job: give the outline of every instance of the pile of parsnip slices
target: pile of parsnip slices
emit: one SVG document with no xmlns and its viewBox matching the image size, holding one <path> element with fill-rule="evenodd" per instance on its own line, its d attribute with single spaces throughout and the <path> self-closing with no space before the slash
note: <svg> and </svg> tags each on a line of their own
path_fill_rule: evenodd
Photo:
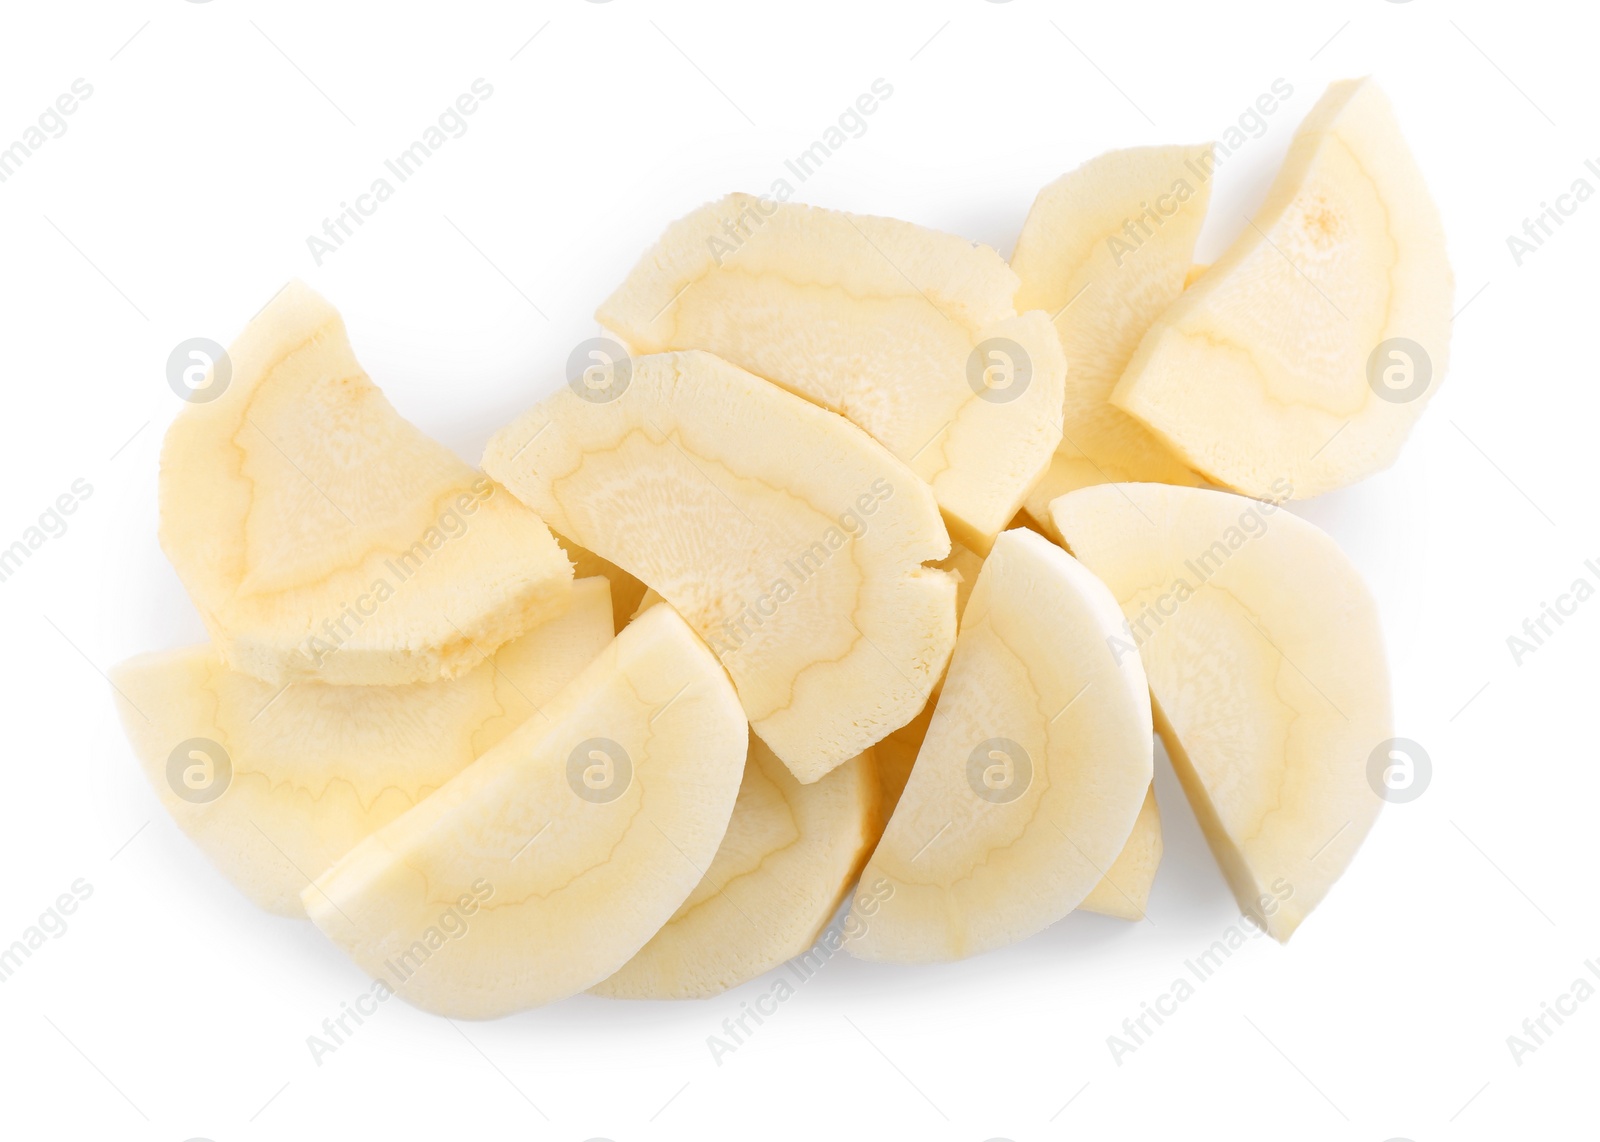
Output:
<svg viewBox="0 0 1600 1142">
<path fill-rule="evenodd" d="M 1367 760 L 1392 735 L 1384 646 L 1372 598 L 1335 542 L 1281 505 L 1357 481 L 1390 463 L 1445 370 L 1453 286 L 1438 217 L 1384 97 L 1369 80 L 1331 86 L 1301 127 L 1260 214 L 1214 265 L 1193 266 L 1214 161 L 1209 146 L 1152 147 L 1101 155 L 1040 192 L 1008 264 L 993 250 L 906 223 L 733 194 L 674 223 L 597 313 L 605 329 L 565 385 L 493 437 L 476 472 L 400 418 L 356 362 L 337 312 L 297 282 L 282 289 L 234 342 L 221 395 L 185 406 L 166 436 L 160 472 L 161 542 L 206 623 L 211 643 L 124 662 L 113 678 L 127 732 L 160 800 L 223 874 L 265 910 L 307 918 L 394 994 L 448 1017 L 490 1018 L 584 992 L 631 998 L 711 996 L 825 942 L 871 960 L 952 960 L 1017 942 L 1078 909 L 1142 918 L 1163 847 L 1151 776 L 1157 732 L 1242 910 L 1285 941 L 1344 870 L 1381 808 Z"/>
</svg>

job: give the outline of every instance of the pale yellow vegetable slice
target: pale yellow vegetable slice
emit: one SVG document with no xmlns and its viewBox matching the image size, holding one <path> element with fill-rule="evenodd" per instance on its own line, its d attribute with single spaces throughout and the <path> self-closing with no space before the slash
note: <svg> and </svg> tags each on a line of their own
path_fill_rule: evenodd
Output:
<svg viewBox="0 0 1600 1142">
<path fill-rule="evenodd" d="M 1048 470 L 1028 494 L 1024 507 L 1036 521 L 1048 528 L 1050 500 L 1077 487 L 1122 480 L 1196 484 L 1200 480 L 1139 422 L 1109 402 L 1110 395 L 1150 325 L 1182 293 L 1209 200 L 1213 159 L 1210 146 L 1156 146 L 1106 152 L 1041 190 L 1021 230 L 1011 264 L 1021 280 L 1017 306 L 1050 312 L 1069 362 L 1062 438 Z"/>
<path fill-rule="evenodd" d="M 492 1018 L 576 994 L 615 973 L 666 923 L 695 886 L 720 845 L 741 782 L 748 730 L 731 684 L 711 653 L 673 610 L 655 606 L 626 628 L 544 709 L 548 719 L 529 720 L 430 796 L 356 846 L 302 894 L 312 920 L 366 971 L 420 1008 L 454 1018 Z"/>
<path fill-rule="evenodd" d="M 915 717 L 945 666 L 954 640 L 954 578 L 924 563 L 946 557 L 950 546 L 931 492 L 912 472 L 852 424 L 707 353 L 689 352 L 634 358 L 628 383 L 609 401 L 592 401 L 565 387 L 490 440 L 484 467 L 559 530 L 651 586 L 703 636 L 731 674 L 754 729 L 803 783 L 815 780 Z"/>
<path fill-rule="evenodd" d="M 356 362 L 338 312 L 304 285 L 291 281 L 247 326 L 201 388 L 221 395 L 187 404 L 167 432 L 160 465 L 161 544 L 199 610 L 214 643 L 231 666 L 277 683 L 308 678 L 348 684 L 401 684 L 454 676 L 566 605 L 572 570 L 547 528 L 535 515 L 400 417 Z"/>
<path fill-rule="evenodd" d="M 1358 573 L 1330 537 L 1287 510 L 1224 492 L 1146 484 L 1086 488 L 1056 500 L 1051 513 L 1072 551 L 1113 590 L 1128 621 L 1115 642 L 1120 653 L 1143 658 L 1154 698 L 1157 723 L 1180 780 L 1240 905 L 1279 940 L 1286 940 L 1349 864 L 1382 805 L 1368 778 L 1369 757 L 1392 736 L 1386 660 L 1376 608 Z"/>
<path fill-rule="evenodd" d="M 651 999 L 701 998 L 719 993 L 756 977 L 807 951 L 817 940 L 855 880 L 881 830 L 879 789 L 870 753 L 855 757 L 813 784 L 801 785 L 763 742 L 752 734 L 745 772 L 726 835 L 702 879 L 669 922 L 621 970 L 590 990 L 614 998 Z"/>
<path fill-rule="evenodd" d="M 570 609 L 500 648 L 490 660 L 456 679 L 396 686 L 339 686 L 308 680 L 281 687 L 229 669 L 211 646 L 199 646 L 141 656 L 115 667 L 111 673 L 125 730 L 162 805 L 224 875 L 259 906 L 278 914 L 304 916 L 300 895 L 309 881 L 371 833 L 420 801 L 526 720 L 542 721 L 541 707 L 572 679 L 613 637 L 609 591 L 604 578 L 575 581 Z"/>
<path fill-rule="evenodd" d="M 1079 909 L 1134 921 L 1144 918 L 1153 882 L 1163 851 L 1160 817 L 1152 786 L 1147 792 L 1131 833 L 1120 854 L 1101 880 L 1079 905 Z"/>
<path fill-rule="evenodd" d="M 1216 482 L 1256 497 L 1281 497 L 1280 481 L 1299 499 L 1348 485 L 1389 465 L 1446 372 L 1454 284 L 1440 218 L 1386 99 L 1370 78 L 1333 83 L 1303 122 L 1260 211 L 1231 246 L 1150 328 L 1110 400 L 1142 421 L 1187 463 Z"/>
<path fill-rule="evenodd" d="M 1159 817 L 1151 789 L 1124 849 L 1106 875 L 1079 907 L 1086 910 L 1134 920 L 1141 919 L 1162 850 Z M 922 711 L 910 723 L 886 736 L 872 751 L 882 787 L 885 817 L 892 814 L 907 783 L 936 708 L 941 687 L 936 687 Z M 949 557 L 938 565 L 958 574 L 957 616 L 959 620 L 982 566 L 983 558 L 956 542 Z M 1012 527 L 1030 527 L 1033 521 L 1026 514 L 1020 512 Z"/>
<path fill-rule="evenodd" d="M 1121 615 L 1105 586 L 1061 549 L 1032 531 L 1017 528 L 999 536 L 969 598 L 955 652 L 922 750 L 882 840 L 863 874 L 863 884 L 885 881 L 890 890 L 870 916 L 857 907 L 848 949 L 874 961 L 923 962 L 956 959 L 1006 945 L 1042 930 L 1080 904 L 1114 862 L 1129 836 L 1152 778 L 1153 735 L 1148 689 L 1136 655 L 1114 656 L 1106 641 L 1120 629 Z"/>
<path fill-rule="evenodd" d="M 859 424 L 932 486 L 954 537 L 981 554 L 1013 515 L 1058 443 L 1065 360 L 1046 314 L 1015 312 L 1016 277 L 994 250 L 913 224 L 733 194 L 677 220 L 597 313 L 599 321 L 620 333 L 638 353 L 704 348 Z"/>
<path fill-rule="evenodd" d="M 1086 910 L 1134 920 L 1141 919 L 1162 850 L 1159 816 L 1151 789 L 1122 853 L 1100 882 L 1079 907 Z M 893 812 L 908 781 L 937 706 L 942 678 L 922 711 L 905 726 L 884 737 L 872 750 L 882 788 L 885 818 Z M 948 558 L 938 565 L 958 574 L 957 616 L 959 620 L 984 560 L 957 542 Z M 1012 526 L 1027 527 L 1033 521 L 1021 512 Z"/>
</svg>

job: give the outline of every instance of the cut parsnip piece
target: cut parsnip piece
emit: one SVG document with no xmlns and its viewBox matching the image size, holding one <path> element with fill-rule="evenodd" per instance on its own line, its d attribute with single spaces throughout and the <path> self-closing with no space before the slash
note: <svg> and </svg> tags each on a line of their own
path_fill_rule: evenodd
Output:
<svg viewBox="0 0 1600 1142">
<path fill-rule="evenodd" d="M 1079 905 L 1113 864 L 1132 830 L 1152 777 L 1153 739 L 1149 693 L 1136 653 L 1115 657 L 1106 641 L 1121 630 L 1121 615 L 1108 589 L 1065 552 L 1034 532 L 1019 528 L 1000 535 L 980 574 L 962 619 L 960 637 L 922 750 L 881 842 L 862 876 L 867 885 L 884 879 L 892 889 L 871 916 L 853 913 L 857 929 L 845 945 L 856 955 L 873 960 L 924 962 L 957 959 L 1009 944 L 1043 929 Z"/>
<path fill-rule="evenodd" d="M 573 564 L 575 579 L 598 576 L 606 579 L 610 584 L 610 597 L 616 632 L 620 631 L 644 607 L 647 589 L 643 583 L 616 565 L 568 539 L 557 535 L 558 541 Z"/>
<path fill-rule="evenodd" d="M 1127 620 L 1114 641 L 1119 654 L 1142 657 L 1149 677 L 1157 723 L 1183 787 L 1239 904 L 1279 940 L 1286 940 L 1347 866 L 1382 805 L 1367 781 L 1368 756 L 1391 736 L 1386 659 L 1376 608 L 1359 575 L 1330 537 L 1284 509 L 1224 492 L 1146 484 L 1086 488 L 1056 500 L 1052 516 L 1071 549 L 1117 596 Z"/>
<path fill-rule="evenodd" d="M 1050 184 L 1039 193 L 1021 230 L 1011 264 L 1022 282 L 1016 305 L 1051 313 L 1069 362 L 1062 438 L 1048 470 L 1024 500 L 1028 513 L 1048 528 L 1050 500 L 1075 488 L 1123 479 L 1196 485 L 1200 479 L 1139 423 L 1108 400 L 1149 326 L 1182 293 L 1210 198 L 1212 152 L 1209 146 L 1158 146 L 1109 151 Z"/>
<path fill-rule="evenodd" d="M 1105 876 L 1078 908 L 1133 920 L 1141 920 L 1162 851 L 1160 822 L 1152 788 L 1147 794 L 1129 838 Z M 873 748 L 886 816 L 892 814 L 908 781 L 932 720 L 943 682 L 942 678 L 922 711 L 904 727 L 889 734 Z M 959 544 L 953 544 L 951 556 L 938 565 L 959 574 L 957 613 L 959 620 L 984 560 Z M 1022 528 L 1031 517 L 1020 513 L 1012 526 Z"/>
<path fill-rule="evenodd" d="M 456 679 L 397 686 L 337 686 L 309 680 L 281 688 L 228 668 L 213 648 L 202 646 L 141 656 L 111 670 L 125 729 L 163 806 L 220 871 L 255 903 L 277 914 L 304 916 L 300 894 L 309 882 L 366 836 L 410 808 L 526 720 L 542 721 L 540 709 L 610 642 L 613 630 L 608 584 L 602 577 L 575 581 L 570 609 L 500 648 L 491 660 Z"/>
<path fill-rule="evenodd" d="M 1155 874 L 1163 852 L 1160 818 L 1152 786 L 1147 792 L 1131 833 L 1120 854 L 1101 880 L 1078 907 L 1082 910 L 1134 921 L 1144 918 Z"/>
<path fill-rule="evenodd" d="M 1263 498 L 1280 478 L 1289 480 L 1295 497 L 1310 497 L 1354 482 L 1389 465 L 1446 370 L 1453 291 L 1441 221 L 1386 99 L 1371 79 L 1333 83 L 1302 124 L 1260 211 L 1234 244 L 1152 325 L 1110 399 L 1145 423 L 1188 464 L 1218 483 Z"/>
<path fill-rule="evenodd" d="M 1066 364 L 1046 314 L 1016 314 L 1013 304 L 1019 281 L 994 250 L 913 224 L 734 194 L 676 221 L 596 314 L 602 323 L 620 333 L 638 353 L 702 348 L 844 416 L 866 430 L 933 487 L 953 537 L 984 553 L 1045 467 L 1060 438 L 1059 410 Z"/>
<path fill-rule="evenodd" d="M 621 970 L 590 990 L 612 998 L 653 999 L 701 998 L 714 995 L 759 976 L 811 947 L 829 922 L 861 868 L 881 830 L 879 791 L 870 753 L 846 762 L 815 783 L 800 785 L 765 744 L 752 734 L 744 775 L 727 832 L 704 876 L 670 921 Z"/>
<path fill-rule="evenodd" d="M 706 352 L 688 352 L 631 359 L 629 382 L 609 401 L 592 401 L 565 387 L 490 440 L 484 467 L 555 526 L 658 591 L 707 641 L 732 676 L 754 729 L 802 782 L 814 781 L 914 717 L 946 664 L 954 639 L 954 577 L 923 563 L 947 556 L 950 545 L 929 487 L 856 426 Z"/>
<path fill-rule="evenodd" d="M 715 657 L 672 609 L 656 606 L 630 625 L 544 709 L 548 718 L 528 721 L 423 801 L 367 838 L 306 889 L 302 897 L 312 921 L 364 969 L 420 1008 L 453 1018 L 493 1018 L 576 994 L 615 973 L 664 925 L 695 886 L 722 841 L 741 781 L 748 731 L 736 695 Z"/>
<path fill-rule="evenodd" d="M 404 684 L 457 676 L 566 605 L 572 571 L 546 526 L 529 511 L 400 417 L 355 361 L 340 316 L 326 301 L 298 282 L 290 282 L 247 326 L 226 355 L 231 378 L 207 374 L 221 396 L 185 406 L 166 434 L 160 473 L 161 543 L 228 664 L 278 684 L 298 678 L 350 684 Z"/>
</svg>

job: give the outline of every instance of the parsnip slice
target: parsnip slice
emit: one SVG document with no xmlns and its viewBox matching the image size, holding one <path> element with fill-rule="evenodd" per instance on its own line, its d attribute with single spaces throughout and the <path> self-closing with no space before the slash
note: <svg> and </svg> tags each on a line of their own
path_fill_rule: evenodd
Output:
<svg viewBox="0 0 1600 1142">
<path fill-rule="evenodd" d="M 199 610 L 214 643 L 231 666 L 277 683 L 308 678 L 347 684 L 402 684 L 458 675 L 503 644 L 566 606 L 572 570 L 540 519 L 400 417 L 355 361 L 339 314 L 298 281 L 289 283 L 250 323 L 228 351 L 231 378 L 216 399 L 186 405 L 167 432 L 160 465 L 161 544 Z"/>
<path fill-rule="evenodd" d="M 1389 465 L 1446 372 L 1454 284 L 1439 216 L 1385 96 L 1369 78 L 1333 83 L 1303 122 L 1263 206 L 1232 246 L 1151 326 L 1111 396 L 1111 402 L 1142 421 L 1188 464 L 1218 483 L 1263 498 L 1285 479 L 1296 498 L 1310 497 L 1354 482 Z"/>
<path fill-rule="evenodd" d="M 1010 519 L 1058 444 L 1065 361 L 1046 314 L 1016 314 L 1017 278 L 993 250 L 913 224 L 733 194 L 675 222 L 596 315 L 601 322 L 620 333 L 638 353 L 704 348 L 859 424 L 932 486 L 954 537 L 981 554 Z"/>
<path fill-rule="evenodd" d="M 1120 853 L 1103 878 L 1079 905 L 1079 909 L 1134 921 L 1144 919 L 1153 882 L 1163 851 L 1160 817 L 1152 786 L 1148 789 L 1132 830 Z"/>
<path fill-rule="evenodd" d="M 1210 196 L 1212 154 L 1210 146 L 1160 146 L 1111 151 L 1096 158 L 1040 190 L 1024 224 L 1010 263 L 1022 282 L 1016 305 L 1051 313 L 1069 363 L 1062 439 L 1047 471 L 1028 494 L 1024 506 L 1036 521 L 1049 528 L 1048 505 L 1056 496 L 1079 487 L 1126 479 L 1196 485 L 1200 479 L 1135 419 L 1109 402 L 1110 395 L 1150 325 L 1183 291 Z"/>
<path fill-rule="evenodd" d="M 947 663 L 955 628 L 953 576 L 923 564 L 947 556 L 950 546 L 931 492 L 913 473 L 854 425 L 707 353 L 691 351 L 632 359 L 630 381 L 613 400 L 593 402 L 565 387 L 490 440 L 484 467 L 560 531 L 653 587 L 704 637 L 732 676 L 754 729 L 802 782 L 812 782 L 913 718 Z"/>
<path fill-rule="evenodd" d="M 570 609 L 502 647 L 492 658 L 459 678 L 399 686 L 337 686 L 309 680 L 279 687 L 228 668 L 209 645 L 145 655 L 111 670 L 125 730 L 162 805 L 226 877 L 259 906 L 278 914 L 304 916 L 300 894 L 309 882 L 365 837 L 417 803 L 526 720 L 542 721 L 541 710 L 613 637 L 607 580 L 591 578 L 575 581 Z"/>
<path fill-rule="evenodd" d="M 1079 908 L 1134 921 L 1142 918 L 1162 850 L 1160 822 L 1152 790 L 1147 793 L 1146 800 L 1121 854 Z M 872 749 L 882 789 L 885 816 L 892 814 L 908 781 L 934 715 L 943 678 L 920 713 L 905 726 L 889 734 Z M 958 574 L 957 617 L 961 617 L 984 560 L 957 542 L 941 566 Z M 1014 527 L 1026 527 L 1033 521 L 1023 512 L 1013 522 Z"/>
<path fill-rule="evenodd" d="M 1392 736 L 1386 662 L 1376 607 L 1355 569 L 1328 535 L 1281 508 L 1219 491 L 1126 483 L 1079 490 L 1056 500 L 1051 513 L 1074 554 L 1110 586 L 1128 620 L 1115 641 L 1120 654 L 1142 656 L 1154 697 L 1156 720 L 1180 780 L 1239 904 L 1279 940 L 1286 940 L 1347 866 L 1382 806 L 1366 778 L 1371 751 Z"/>
<path fill-rule="evenodd" d="M 853 913 L 857 929 L 845 946 L 862 958 L 909 963 L 956 959 L 1009 944 L 1043 929 L 1078 906 L 1112 865 L 1130 834 L 1151 780 L 1153 743 L 1149 694 L 1136 654 L 1115 657 L 1105 641 L 1119 630 L 1122 618 L 1105 586 L 1061 549 L 1032 531 L 1017 528 L 999 536 L 968 601 L 953 659 L 927 737 L 889 825 L 862 878 L 865 884 L 886 880 L 892 889 L 871 915 Z"/>
<path fill-rule="evenodd" d="M 492 1018 L 573 995 L 613 974 L 663 926 L 693 889 L 721 843 L 739 788 L 749 733 L 731 684 L 707 648 L 670 607 L 654 607 L 632 623 L 544 709 L 549 718 L 526 722 L 429 797 L 360 843 L 302 894 L 312 921 L 363 968 L 412 1004 L 453 1018 Z"/>
<path fill-rule="evenodd" d="M 727 833 L 702 879 L 669 922 L 620 970 L 590 991 L 613 998 L 654 999 L 699 998 L 714 995 L 759 976 L 813 946 L 858 874 L 881 830 L 879 790 L 870 752 L 847 762 L 813 784 L 800 785 L 765 744 L 752 734 L 745 771 Z"/>
</svg>

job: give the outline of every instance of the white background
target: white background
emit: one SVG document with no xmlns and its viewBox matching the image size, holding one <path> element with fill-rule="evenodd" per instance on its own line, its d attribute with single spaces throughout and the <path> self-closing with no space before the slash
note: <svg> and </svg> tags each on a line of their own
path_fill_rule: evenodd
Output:
<svg viewBox="0 0 1600 1142">
<path fill-rule="evenodd" d="M 137 2 L 9 5 L 0 21 L 0 147 L 81 76 L 94 94 L 0 191 L 0 309 L 9 357 L 0 422 L 0 547 L 81 477 L 94 494 L 0 591 L 0 644 L 10 753 L 0 813 L 0 943 L 10 943 L 78 877 L 94 895 L 0 990 L 0 1133 L 7 1137 L 296 1139 L 440 1136 L 617 1140 L 694 1137 L 1491 1139 L 1591 1134 L 1600 999 L 1589 1001 L 1519 1067 L 1505 1040 L 1600 957 L 1594 859 L 1600 600 L 1588 603 L 1519 667 L 1505 639 L 1600 557 L 1594 498 L 1596 200 L 1517 267 L 1505 239 L 1600 158 L 1591 12 L 1584 5 L 1396 3 L 1077 4 L 950 2 L 387 4 Z M 490 432 L 551 388 L 599 302 L 670 219 L 733 188 L 761 192 L 878 77 L 894 95 L 795 197 L 948 229 L 1008 250 L 1037 188 L 1108 147 L 1213 139 L 1280 76 L 1295 94 L 1220 175 L 1202 255 L 1212 256 L 1245 224 L 1297 123 L 1330 79 L 1368 72 L 1387 88 L 1443 213 L 1458 285 L 1452 369 L 1395 468 L 1361 485 L 1296 507 L 1340 539 L 1378 594 L 1390 647 L 1399 733 L 1425 745 L 1435 770 L 1423 797 L 1386 810 L 1346 876 L 1287 948 L 1253 940 L 1120 1067 L 1105 1041 L 1238 917 L 1163 760 L 1158 783 L 1167 847 L 1146 924 L 1076 915 L 1022 946 L 953 965 L 917 969 L 835 961 L 718 1066 L 705 1040 L 772 980 L 706 1002 L 627 1004 L 583 997 L 509 1020 L 456 1027 L 392 1002 L 319 1067 L 305 1040 L 368 984 L 311 926 L 259 914 L 215 874 L 160 810 L 123 741 L 101 671 L 131 653 L 199 640 L 204 632 L 155 543 L 155 470 L 161 432 L 179 407 L 163 373 L 172 346 L 195 335 L 226 342 L 288 277 L 302 277 L 342 309 L 361 360 L 403 413 L 474 461 Z M 480 76 L 495 88 L 469 125 L 320 267 L 304 241 Z"/>
</svg>

